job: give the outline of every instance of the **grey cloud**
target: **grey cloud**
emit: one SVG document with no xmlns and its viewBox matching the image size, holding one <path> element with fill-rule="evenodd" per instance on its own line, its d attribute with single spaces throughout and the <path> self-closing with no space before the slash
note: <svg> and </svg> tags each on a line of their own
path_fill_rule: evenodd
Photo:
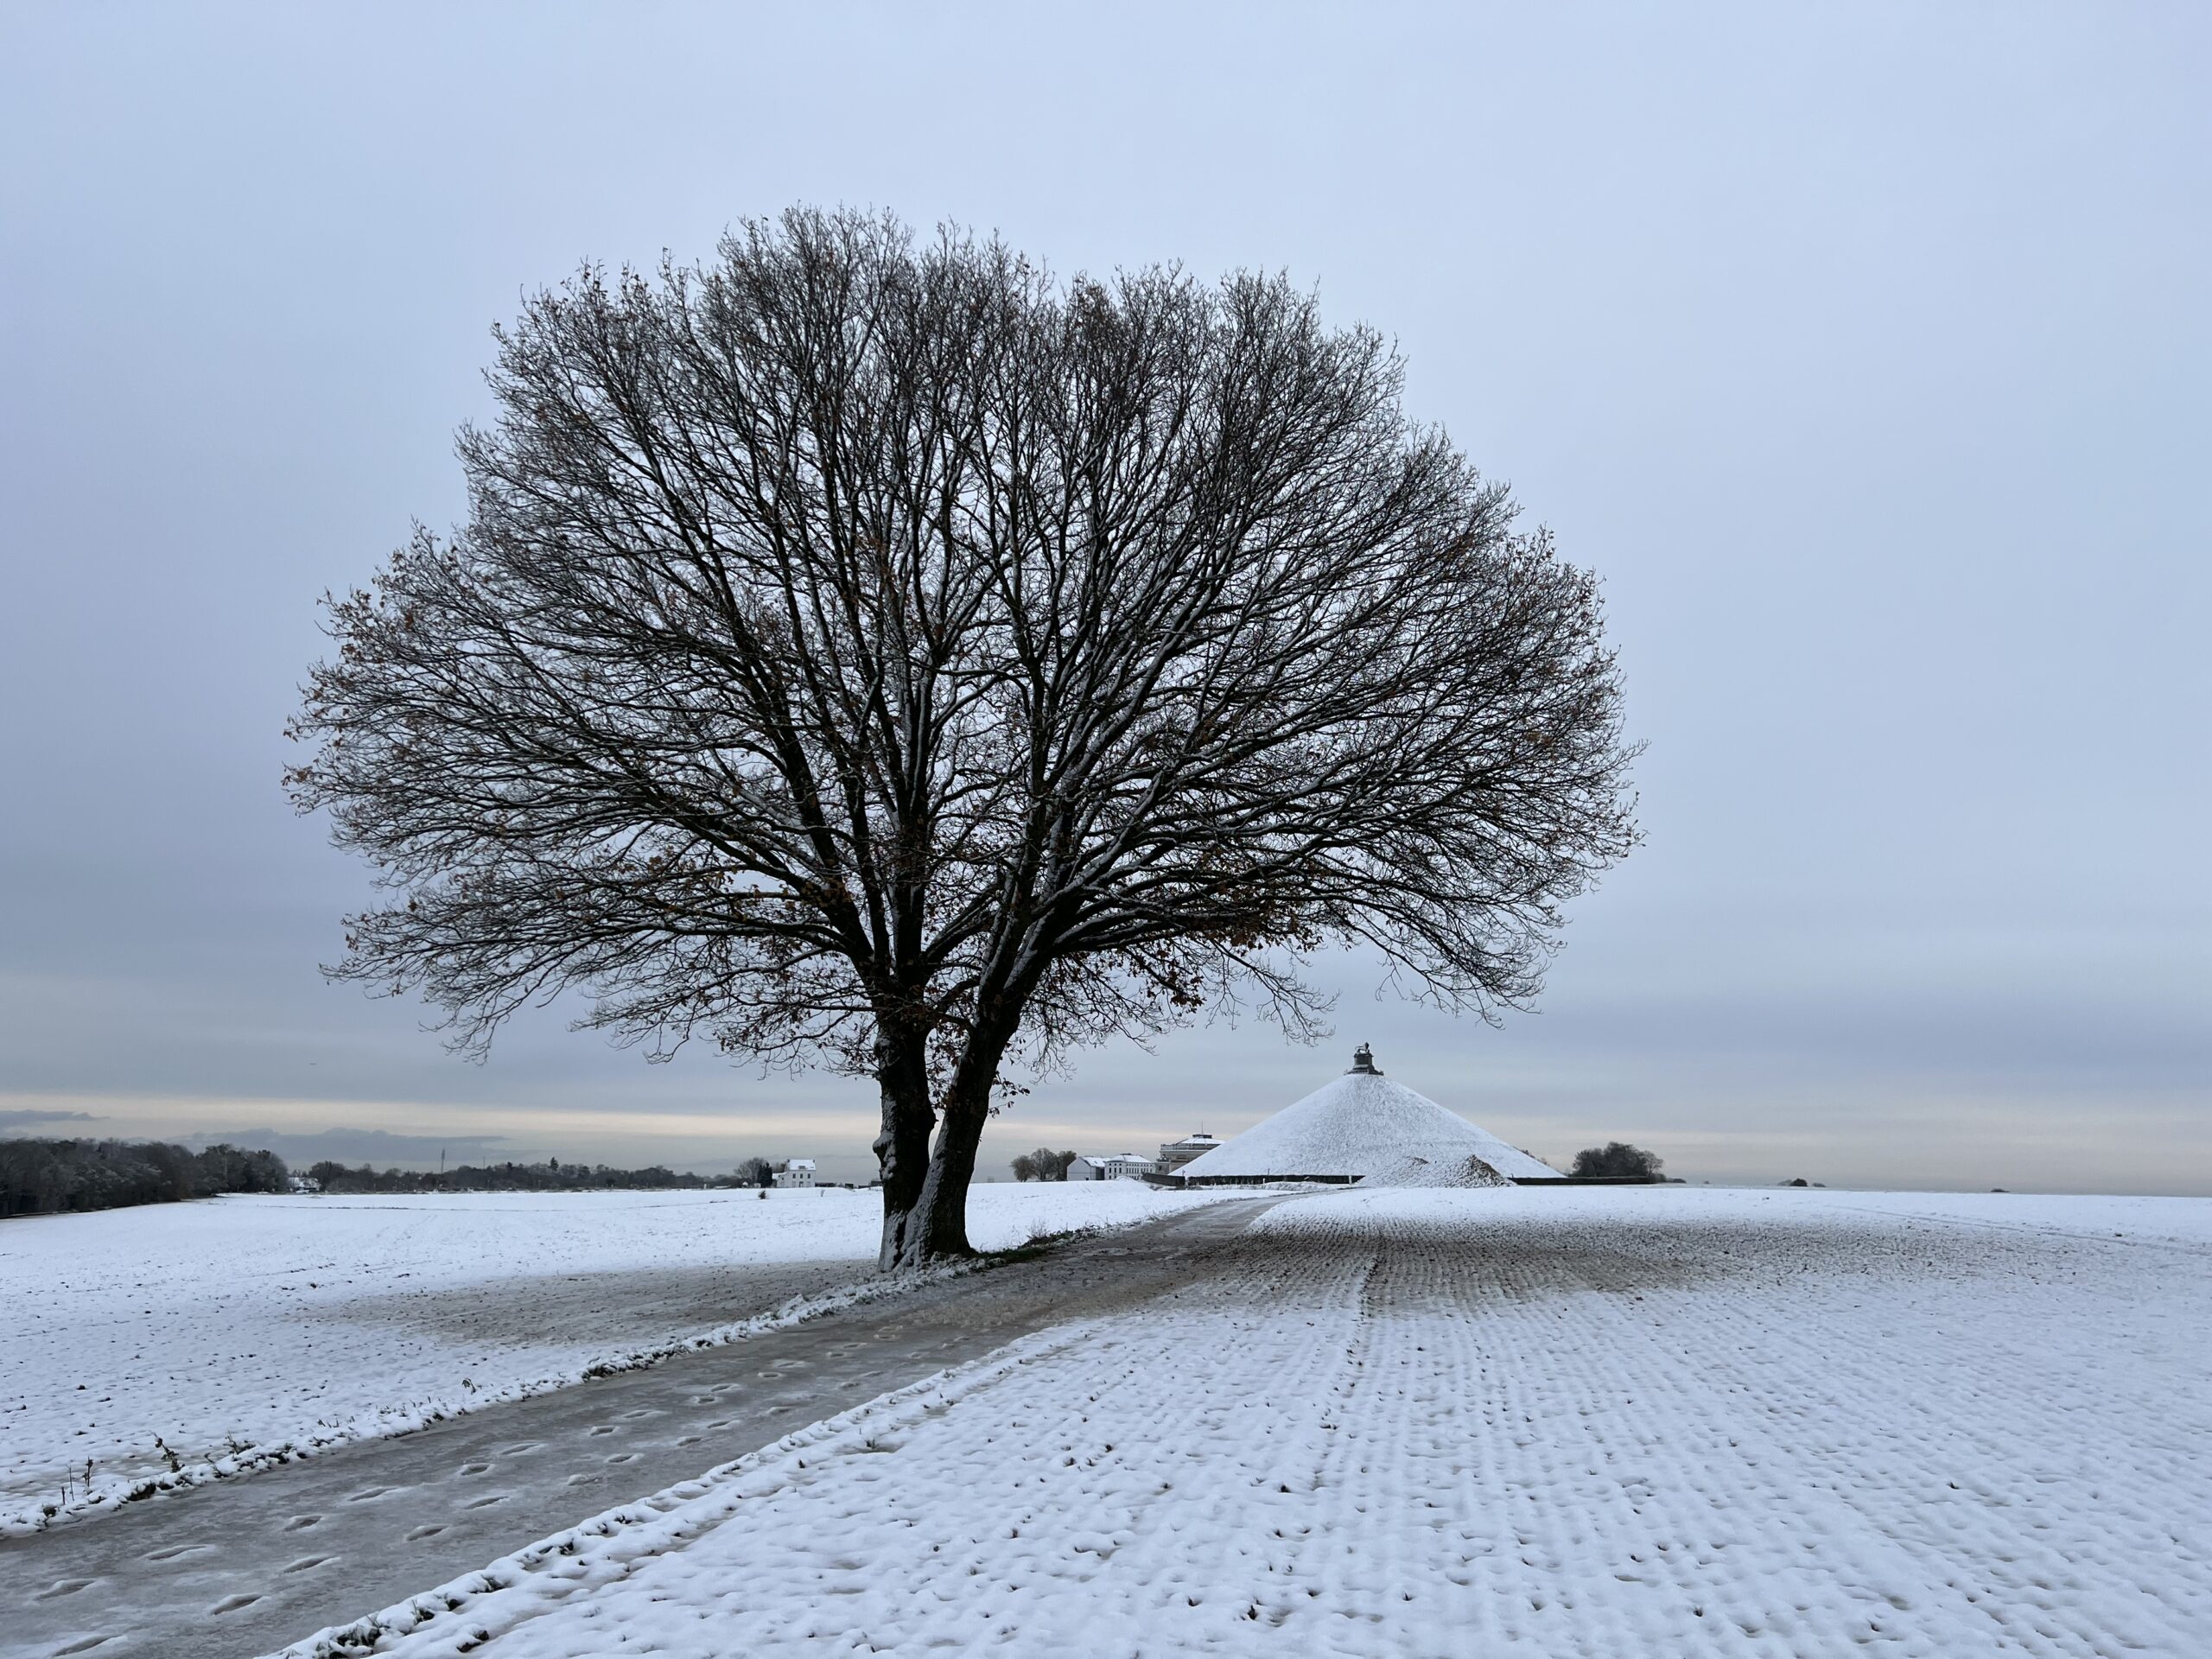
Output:
<svg viewBox="0 0 2212 1659">
<path fill-rule="evenodd" d="M 450 433 L 482 409 L 487 327 L 580 261 L 696 257 L 731 220 L 800 200 L 869 203 L 994 229 L 1065 272 L 1157 258 L 1290 270 L 1338 321 L 1372 322 L 1404 346 L 1413 413 L 1437 422 L 1605 582 L 1642 760 L 1645 848 L 1580 902 L 1541 1010 L 1492 1030 L 1370 996 L 1372 971 L 1325 959 L 1340 1036 L 1306 1052 L 1252 1024 L 1086 1054 L 992 1128 L 1015 1151 L 1053 1122 L 1086 1147 L 1255 1116 L 1314 1087 L 1364 1037 L 1414 1086 L 1479 1118 L 1507 1111 L 1549 1155 L 1613 1127 L 1662 1145 L 1675 1163 L 1794 1174 L 1806 1132 L 1866 1179 L 1962 1179 L 1998 1120 L 2089 1180 L 2206 1190 L 2212 918 L 2202 876 L 2212 499 L 2194 483 L 2212 440 L 2212 242 L 2208 10 L 1778 9 L 1748 1 L 1709 10 L 1322 8 L 1287 29 L 1268 10 L 1133 8 L 1069 79 L 1057 27 L 950 29 L 919 12 L 680 10 L 683 53 L 610 9 L 542 29 L 529 9 L 158 10 L 117 31 L 92 7 L 22 10 L 0 60 L 0 292 L 11 318 L 0 359 L 0 1079 L 18 1100 L 79 1097 L 144 1131 L 279 1115 L 389 1137 L 303 1155 L 434 1163 L 441 1110 L 497 1107 L 516 1155 L 728 1160 L 747 1151 L 746 1109 L 869 1107 L 864 1082 L 757 1076 L 700 1054 L 658 1068 L 533 1015 L 477 1067 L 448 1058 L 416 1008 L 321 982 L 367 880 L 282 800 L 283 723 L 320 638 L 314 597 L 363 582 L 415 518 L 440 526 L 463 511 Z M 698 1143 L 557 1137 L 526 1122 L 530 1107 L 698 1116 Z M 743 77 L 747 64 L 835 60 L 852 95 L 826 128 L 806 78 Z"/>
<path fill-rule="evenodd" d="M 178 1138 L 194 1148 L 220 1142 L 275 1153 L 297 1169 L 327 1159 L 353 1165 L 365 1161 L 378 1167 L 436 1164 L 442 1152 L 450 1164 L 496 1160 L 512 1154 L 503 1149 L 507 1137 L 494 1135 L 444 1137 L 397 1134 L 381 1129 L 338 1127 L 305 1133 L 279 1131 L 267 1128 L 192 1131 Z"/>
</svg>

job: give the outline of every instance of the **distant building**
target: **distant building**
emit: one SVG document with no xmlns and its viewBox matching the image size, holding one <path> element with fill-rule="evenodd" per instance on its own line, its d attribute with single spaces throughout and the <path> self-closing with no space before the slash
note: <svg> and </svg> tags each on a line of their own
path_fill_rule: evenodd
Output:
<svg viewBox="0 0 2212 1659">
<path fill-rule="evenodd" d="M 1114 1154 L 1079 1155 L 1070 1163 L 1065 1179 L 1073 1180 L 1138 1179 L 1154 1169 L 1154 1160 L 1134 1152 Z"/>
<path fill-rule="evenodd" d="M 1208 1132 L 1198 1131 L 1175 1141 L 1160 1144 L 1155 1161 L 1155 1172 L 1163 1174 L 1173 1173 L 1185 1165 L 1223 1144 L 1217 1137 Z"/>
<path fill-rule="evenodd" d="M 817 1166 L 813 1160 L 794 1159 L 787 1161 L 782 1169 L 776 1171 L 773 1175 L 774 1185 L 779 1188 L 811 1188 L 817 1185 Z"/>
<path fill-rule="evenodd" d="M 1350 1071 L 1185 1166 L 1177 1179 L 1192 1185 L 1308 1182 L 1408 1186 L 1498 1187 L 1525 1181 L 1558 1182 L 1559 1173 L 1415 1091 L 1384 1077 L 1367 1045 L 1359 1046 Z"/>
</svg>

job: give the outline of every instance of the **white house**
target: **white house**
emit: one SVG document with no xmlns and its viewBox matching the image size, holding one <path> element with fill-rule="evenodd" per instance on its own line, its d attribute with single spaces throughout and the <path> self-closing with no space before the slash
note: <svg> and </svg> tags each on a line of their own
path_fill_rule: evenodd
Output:
<svg viewBox="0 0 2212 1659">
<path fill-rule="evenodd" d="M 814 1160 L 806 1159 L 794 1159 L 787 1161 L 783 1168 L 773 1173 L 774 1185 L 779 1188 L 810 1188 L 816 1185 L 817 1166 Z"/>
<path fill-rule="evenodd" d="M 1079 1155 L 1071 1162 L 1065 1177 L 1070 1180 L 1137 1179 L 1154 1168 L 1154 1160 L 1133 1152 L 1112 1154 Z"/>
</svg>

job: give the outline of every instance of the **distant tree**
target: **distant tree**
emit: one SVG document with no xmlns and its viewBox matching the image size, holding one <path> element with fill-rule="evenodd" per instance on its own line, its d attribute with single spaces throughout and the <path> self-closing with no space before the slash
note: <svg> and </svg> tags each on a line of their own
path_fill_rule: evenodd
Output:
<svg viewBox="0 0 2212 1659">
<path fill-rule="evenodd" d="M 969 1253 L 964 1210 L 983 1127 L 1014 1077 L 1115 1034 L 1154 1033 L 1243 995 L 1300 1035 L 1316 1033 L 1325 1002 L 1299 979 L 1300 962 L 1332 942 L 1373 948 L 1418 995 L 1485 1017 L 1535 996 L 1564 902 L 1631 847 L 1618 684 L 1592 575 L 1568 565 L 1443 435 L 1402 410 L 1402 365 L 1375 331 L 1331 329 L 1287 279 L 1238 274 L 1211 288 L 1169 266 L 1060 283 L 1007 247 L 948 231 L 921 245 L 892 219 L 798 210 L 734 232 L 708 266 L 613 277 L 591 267 L 499 334 L 489 424 L 460 435 L 470 516 L 449 540 L 421 532 L 375 581 L 331 606 L 332 655 L 313 669 L 293 734 L 315 747 L 288 779 L 300 810 L 327 810 L 335 839 L 378 866 L 389 902 L 350 921 L 342 976 L 442 1005 L 458 1045 L 480 1050 L 515 1011 L 576 987 L 595 998 L 583 1024 L 668 1052 L 695 1036 L 772 1065 L 824 1060 L 877 1084 L 885 1268 Z"/>
<path fill-rule="evenodd" d="M 746 1158 L 737 1166 L 735 1173 L 740 1183 L 745 1185 L 765 1188 L 772 1185 L 773 1166 L 766 1160 L 757 1156 Z"/>
<path fill-rule="evenodd" d="M 1077 1154 L 1071 1150 L 1057 1151 L 1046 1147 L 1039 1147 L 1027 1155 L 1036 1179 L 1042 1181 L 1065 1181 L 1068 1169 Z"/>
<path fill-rule="evenodd" d="M 1577 1154 L 1571 1173 L 1578 1176 L 1648 1177 L 1659 1175 L 1663 1161 L 1659 1155 L 1626 1142 L 1614 1141 L 1603 1147 L 1585 1148 Z"/>
<path fill-rule="evenodd" d="M 115 1141 L 0 1139 L 0 1215 L 86 1211 L 237 1192 L 277 1192 L 288 1189 L 289 1174 L 282 1160 L 266 1150 L 248 1151 L 220 1144 L 196 1154 L 168 1143 Z"/>
<path fill-rule="evenodd" d="M 200 1196 L 235 1193 L 270 1193 L 285 1192 L 289 1185 L 289 1172 L 283 1162 L 270 1151 L 249 1151 L 219 1142 L 204 1149 L 194 1158 L 194 1191 Z"/>
<path fill-rule="evenodd" d="M 1029 1182 L 1039 1179 L 1036 1158 L 1032 1153 L 1017 1155 L 1012 1161 L 1011 1167 L 1018 1182 Z"/>
</svg>

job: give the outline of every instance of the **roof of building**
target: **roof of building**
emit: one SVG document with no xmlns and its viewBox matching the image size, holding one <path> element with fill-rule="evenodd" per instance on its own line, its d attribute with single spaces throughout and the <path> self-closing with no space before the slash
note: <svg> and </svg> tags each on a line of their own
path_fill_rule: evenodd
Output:
<svg viewBox="0 0 2212 1659">
<path fill-rule="evenodd" d="M 1557 1172 L 1415 1091 L 1382 1075 L 1363 1044 L 1351 1071 L 1189 1163 L 1179 1172 L 1185 1179 L 1349 1178 L 1379 1185 L 1487 1185 L 1517 1178 L 1556 1178 Z"/>
</svg>

